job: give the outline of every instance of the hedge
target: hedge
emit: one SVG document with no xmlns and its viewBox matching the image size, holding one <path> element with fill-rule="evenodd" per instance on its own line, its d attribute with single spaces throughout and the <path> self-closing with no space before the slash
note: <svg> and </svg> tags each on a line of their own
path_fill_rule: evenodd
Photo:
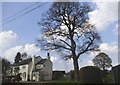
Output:
<svg viewBox="0 0 120 85">
<path fill-rule="evenodd" d="M 87 66 L 80 69 L 80 82 L 83 83 L 102 83 L 102 74 L 101 70 L 97 67 L 91 66 Z"/>
</svg>

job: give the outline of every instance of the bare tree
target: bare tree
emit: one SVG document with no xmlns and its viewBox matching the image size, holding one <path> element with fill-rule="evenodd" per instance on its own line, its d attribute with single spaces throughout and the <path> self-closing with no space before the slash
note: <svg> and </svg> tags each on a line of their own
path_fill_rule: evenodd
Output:
<svg viewBox="0 0 120 85">
<path fill-rule="evenodd" d="M 111 57 L 110 59 L 108 55 L 102 52 L 98 54 L 93 60 L 94 65 L 100 68 L 105 71 L 106 69 L 112 67 L 112 61 Z"/>
<path fill-rule="evenodd" d="M 41 27 L 41 30 L 43 34 L 39 40 L 38 38 L 38 42 L 37 45 L 46 50 L 55 50 L 59 52 L 66 60 L 71 58 L 73 59 L 74 71 L 74 78 L 75 80 L 79 80 L 79 69 L 78 60 L 82 54 L 87 53 L 90 51 L 97 51 L 100 43 L 101 41 L 101 39 L 99 35 L 96 31 L 94 26 L 89 23 L 89 19 L 88 14 L 91 10 L 89 3 L 68 2 L 55 2 L 48 11 L 44 14 L 42 19 L 39 23 Z"/>
</svg>

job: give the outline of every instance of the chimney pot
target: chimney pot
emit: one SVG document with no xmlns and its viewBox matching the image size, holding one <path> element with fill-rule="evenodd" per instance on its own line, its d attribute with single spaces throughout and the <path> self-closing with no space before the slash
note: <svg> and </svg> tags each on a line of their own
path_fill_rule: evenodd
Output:
<svg viewBox="0 0 120 85">
<path fill-rule="evenodd" d="M 50 58 L 50 53 L 48 51 L 47 56 L 49 60 Z"/>
</svg>

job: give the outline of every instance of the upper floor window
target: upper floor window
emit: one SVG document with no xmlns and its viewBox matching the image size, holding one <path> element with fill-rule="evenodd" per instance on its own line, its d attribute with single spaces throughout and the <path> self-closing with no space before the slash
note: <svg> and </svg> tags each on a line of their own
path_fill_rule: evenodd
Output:
<svg viewBox="0 0 120 85">
<path fill-rule="evenodd" d="M 45 66 L 41 65 L 36 65 L 36 68 L 39 69 L 43 68 Z"/>
<path fill-rule="evenodd" d="M 22 66 L 23 69 L 27 68 L 25 67 L 27 66 Z"/>
</svg>

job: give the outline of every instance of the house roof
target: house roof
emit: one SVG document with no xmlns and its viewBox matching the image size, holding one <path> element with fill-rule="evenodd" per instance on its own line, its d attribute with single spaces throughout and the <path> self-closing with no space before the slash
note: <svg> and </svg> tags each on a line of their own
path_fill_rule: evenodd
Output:
<svg viewBox="0 0 120 85">
<path fill-rule="evenodd" d="M 43 59 L 37 63 L 35 64 L 41 64 L 45 63 L 47 59 Z"/>
<path fill-rule="evenodd" d="M 18 66 L 28 64 L 32 61 L 32 58 L 27 59 L 23 60 L 22 61 L 16 64 L 13 64 L 13 66 Z"/>
<path fill-rule="evenodd" d="M 16 64 L 14 62 L 13 66 L 17 66 L 29 64 L 31 61 L 32 63 L 32 58 L 28 58 L 28 59 L 23 60 L 20 62 Z M 36 56 L 38 57 L 34 57 L 37 58 L 41 56 Z"/>
</svg>

